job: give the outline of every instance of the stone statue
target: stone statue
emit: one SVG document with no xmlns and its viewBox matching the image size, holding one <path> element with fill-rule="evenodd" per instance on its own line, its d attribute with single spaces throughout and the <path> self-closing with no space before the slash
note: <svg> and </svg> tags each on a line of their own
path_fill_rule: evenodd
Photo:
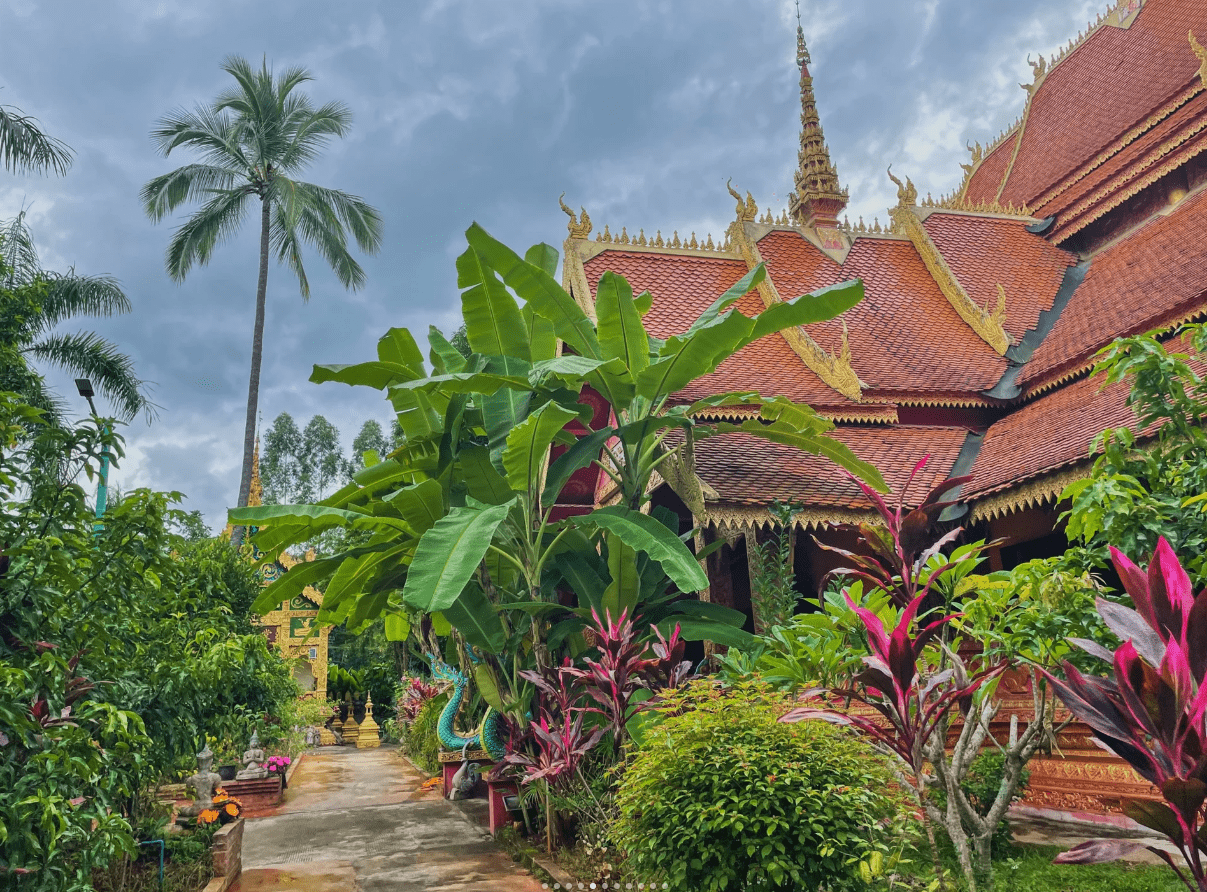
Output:
<svg viewBox="0 0 1207 892">
<path fill-rule="evenodd" d="M 194 796 L 193 803 L 179 810 L 179 817 L 190 818 L 196 816 L 204 809 L 211 807 L 215 789 L 221 784 L 221 777 L 212 770 L 213 754 L 207 746 L 197 755 L 198 771 L 187 779 L 186 784 L 192 789 Z"/>
<path fill-rule="evenodd" d="M 243 755 L 242 760 L 244 767 L 236 776 L 236 780 L 252 780 L 263 779 L 268 776 L 267 768 L 262 764 L 266 759 L 264 751 L 259 745 L 258 732 L 253 731 L 252 737 L 249 743 L 249 748 Z"/>
</svg>

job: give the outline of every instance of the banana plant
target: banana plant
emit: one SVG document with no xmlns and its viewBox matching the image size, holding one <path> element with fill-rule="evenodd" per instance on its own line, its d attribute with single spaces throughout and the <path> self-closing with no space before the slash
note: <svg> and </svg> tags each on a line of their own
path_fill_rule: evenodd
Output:
<svg viewBox="0 0 1207 892">
<path fill-rule="evenodd" d="M 692 444 L 699 439 L 739 431 L 823 455 L 883 491 L 880 475 L 825 432 L 833 426 L 806 406 L 749 392 L 719 394 L 690 404 L 674 396 L 748 344 L 783 329 L 832 318 L 862 299 L 862 283 L 850 282 L 779 303 L 750 318 L 734 306 L 766 276 L 761 264 L 727 290 L 681 334 L 663 341 L 648 334 L 641 320 L 653 303 L 649 292 L 635 297 L 624 278 L 608 272 L 599 280 L 593 321 L 554 277 L 559 256 L 548 245 L 537 245 L 521 257 L 474 224 L 467 232 L 468 248 L 456 261 L 470 355 L 464 357 L 433 327 L 426 357 L 408 330 L 393 328 L 379 341 L 377 360 L 353 365 L 316 365 L 310 381 L 375 387 L 389 398 L 404 435 L 402 445 L 387 457 L 365 455 L 366 468 L 345 487 L 317 504 L 231 510 L 231 520 L 259 526 L 253 541 L 267 557 L 335 525 L 357 533 L 356 543 L 341 554 L 296 566 L 267 588 L 255 609 L 266 610 L 315 583 L 327 582 L 319 622 L 347 622 L 351 629 L 385 612 L 387 619 L 415 610 L 449 621 L 465 642 L 489 657 L 476 668 L 483 694 L 513 707 L 524 684 L 519 673 L 531 662 L 548 667 L 550 648 L 585 649 L 579 632 L 595 609 L 658 625 L 665 633 L 678 624 L 685 639 L 747 644 L 740 613 L 679 596 L 705 588 L 708 581 L 671 512 L 643 511 L 654 474 L 679 463 L 678 479 L 691 481 Z M 552 507 L 571 476 L 592 465 L 615 485 L 616 503 L 576 517 L 554 520 Z M 701 414 L 728 405 L 756 406 L 761 415 L 738 424 L 703 420 Z M 583 394 L 590 390 L 604 399 L 608 410 L 602 425 Z M 387 633 L 404 634 L 408 624 L 401 619 L 388 623 Z M 566 447 L 556 461 L 548 461 L 553 446 Z M 558 591 L 576 596 L 564 605 Z"/>
</svg>

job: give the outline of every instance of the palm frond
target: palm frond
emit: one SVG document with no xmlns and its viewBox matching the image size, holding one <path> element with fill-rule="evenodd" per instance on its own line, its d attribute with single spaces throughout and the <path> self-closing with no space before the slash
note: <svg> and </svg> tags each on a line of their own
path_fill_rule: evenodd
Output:
<svg viewBox="0 0 1207 892">
<path fill-rule="evenodd" d="M 208 164 L 244 174 L 250 166 L 239 137 L 241 131 L 237 121 L 220 110 L 210 106 L 199 105 L 191 110 L 181 108 L 174 110 L 160 119 L 150 135 L 165 158 L 175 148 L 183 146 L 197 150 Z"/>
<path fill-rule="evenodd" d="M 331 102 L 316 110 L 310 108 L 291 110 L 288 119 L 291 136 L 289 144 L 281 156 L 280 167 L 284 172 L 295 172 L 301 170 L 316 158 L 320 149 L 328 143 L 331 137 L 345 135 L 350 127 L 352 119 L 351 110 L 341 103 Z"/>
<path fill-rule="evenodd" d="M 155 221 L 160 220 L 181 204 L 190 201 L 199 201 L 210 197 L 214 191 L 235 189 L 245 177 L 229 169 L 211 164 L 188 164 L 152 180 L 143 187 L 140 194 L 146 213 Z"/>
<path fill-rule="evenodd" d="M 118 350 L 116 346 L 93 332 L 80 332 L 73 334 L 56 334 L 34 344 L 22 351 L 38 360 L 54 364 L 77 377 L 88 377 L 99 392 L 113 403 L 120 418 L 128 421 L 144 411 L 149 419 L 153 417 L 155 406 L 143 392 L 145 384 L 134 375 L 132 359 Z"/>
<path fill-rule="evenodd" d="M 208 263 L 214 247 L 225 241 L 237 232 L 246 215 L 248 199 L 254 194 L 247 187 L 218 193 L 175 231 L 167 250 L 166 265 L 170 276 L 177 281 L 182 281 L 195 263 L 202 265 Z"/>
<path fill-rule="evenodd" d="M 16 174 L 48 171 L 64 175 L 72 163 L 72 150 L 63 142 L 42 132 L 38 127 L 35 118 L 21 114 L 19 109 L 11 106 L 0 106 L 0 161 L 5 169 Z"/>
<path fill-rule="evenodd" d="M 297 187 L 309 205 L 321 205 L 331 208 L 342 227 L 350 231 L 359 248 L 369 254 L 374 254 L 380 249 L 382 238 L 382 220 L 379 213 L 361 197 L 337 190 L 306 183 L 299 183 Z"/>
<path fill-rule="evenodd" d="M 39 279 L 42 273 L 37 252 L 29 229 L 24 222 L 25 212 L 21 211 L 16 217 L 0 223 L 0 262 L 4 267 L 0 284 L 7 288 L 14 288 L 20 285 L 29 284 Z"/>
<path fill-rule="evenodd" d="M 116 279 L 106 276 L 78 276 L 72 270 L 66 274 L 46 273 L 48 288 L 39 322 L 47 331 L 68 318 L 82 315 L 93 316 L 109 316 L 131 312 L 132 306 Z"/>
<path fill-rule="evenodd" d="M 279 261 L 286 264 L 295 274 L 299 283 L 299 288 L 303 301 L 308 301 L 310 296 L 310 288 L 302 259 L 301 248 L 296 229 L 296 222 L 288 217 L 287 212 L 278 204 L 273 205 L 273 218 L 270 231 L 270 241 Z"/>
</svg>

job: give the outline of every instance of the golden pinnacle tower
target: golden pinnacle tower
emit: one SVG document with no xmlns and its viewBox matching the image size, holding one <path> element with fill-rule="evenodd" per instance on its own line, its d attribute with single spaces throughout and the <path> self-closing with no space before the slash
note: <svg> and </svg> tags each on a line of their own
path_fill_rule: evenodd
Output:
<svg viewBox="0 0 1207 892">
<path fill-rule="evenodd" d="M 798 19 L 797 42 L 797 62 L 800 68 L 801 130 L 798 169 L 794 178 L 794 189 L 789 198 L 790 215 L 799 223 L 808 227 L 836 227 L 838 222 L 838 216 L 847 205 L 849 193 L 840 187 L 837 171 L 831 161 L 816 107 L 812 79 L 808 67 L 811 60 L 805 43 L 803 31 Z"/>
</svg>

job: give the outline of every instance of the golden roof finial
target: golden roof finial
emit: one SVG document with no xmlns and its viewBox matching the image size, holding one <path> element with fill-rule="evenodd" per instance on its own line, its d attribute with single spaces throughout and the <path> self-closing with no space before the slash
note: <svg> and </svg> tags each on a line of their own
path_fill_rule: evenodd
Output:
<svg viewBox="0 0 1207 892">
<path fill-rule="evenodd" d="M 592 223 L 585 209 L 580 206 L 581 217 L 577 217 L 574 213 L 564 202 L 564 191 L 559 198 L 559 205 L 569 218 L 568 229 L 570 238 L 587 238 L 592 230 Z"/>
<path fill-rule="evenodd" d="M 916 206 L 917 202 L 918 191 L 907 176 L 905 183 L 891 173 L 891 164 L 887 170 L 889 178 L 897 185 L 898 207 Z"/>
<path fill-rule="evenodd" d="M 837 172 L 830 158 L 817 110 L 812 79 L 808 67 L 811 61 L 800 22 L 798 5 L 797 60 L 800 72 L 801 128 L 798 169 L 794 177 L 794 188 L 789 197 L 789 213 L 794 220 L 805 226 L 837 226 L 838 216 L 846 206 L 850 194 L 840 186 Z"/>
<path fill-rule="evenodd" d="M 729 192 L 737 201 L 736 210 L 736 215 L 739 222 L 753 222 L 757 219 L 758 207 L 750 192 L 748 192 L 744 201 L 740 194 L 731 186 L 731 179 L 727 181 L 727 188 Z"/>
<path fill-rule="evenodd" d="M 1188 38 L 1192 50 L 1200 62 L 1200 66 L 1198 74 L 1204 86 L 1207 87 L 1207 49 L 1202 46 L 1196 38 L 1192 31 L 1188 31 Z"/>
</svg>

